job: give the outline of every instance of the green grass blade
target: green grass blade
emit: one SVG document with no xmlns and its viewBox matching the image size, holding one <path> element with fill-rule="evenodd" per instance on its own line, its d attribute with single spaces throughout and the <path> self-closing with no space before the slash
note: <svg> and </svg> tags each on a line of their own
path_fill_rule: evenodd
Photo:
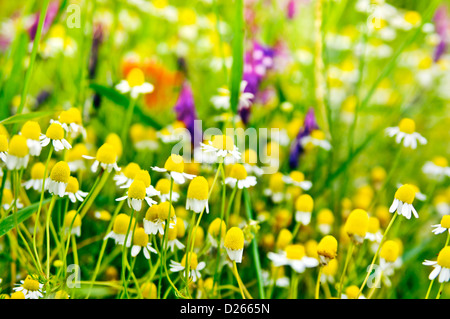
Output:
<svg viewBox="0 0 450 319">
<path fill-rule="evenodd" d="M 243 70 L 244 48 L 244 29 L 243 6 L 243 0 L 235 0 L 235 13 L 233 27 L 233 36 L 232 55 L 233 61 L 231 70 L 230 89 L 230 106 L 233 113 L 237 113 L 238 109 L 238 105 L 240 92 L 240 85 L 242 80 Z"/>
<path fill-rule="evenodd" d="M 4 125 L 21 123 L 30 120 L 32 120 L 53 115 L 58 110 L 54 110 L 52 111 L 46 111 L 29 113 L 21 114 L 17 114 L 0 121 L 0 124 Z"/>
</svg>

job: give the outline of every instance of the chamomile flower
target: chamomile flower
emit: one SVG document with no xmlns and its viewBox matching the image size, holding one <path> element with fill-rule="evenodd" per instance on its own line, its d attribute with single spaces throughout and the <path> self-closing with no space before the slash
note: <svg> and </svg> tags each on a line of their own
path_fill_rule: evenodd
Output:
<svg viewBox="0 0 450 319">
<path fill-rule="evenodd" d="M 415 188 L 408 184 L 406 184 L 399 187 L 394 196 L 394 200 L 392 204 L 389 209 L 389 212 L 392 213 L 396 211 L 400 215 L 402 215 L 408 219 L 412 218 L 411 217 L 411 211 L 417 219 L 419 216 L 412 203 L 414 200 L 416 192 Z"/>
<path fill-rule="evenodd" d="M 117 245 L 124 245 L 126 239 L 126 247 L 130 247 L 132 242 L 132 235 L 134 227 L 135 221 L 134 217 L 131 221 L 131 217 L 126 214 L 122 213 L 117 215 L 114 221 L 113 227 L 112 231 L 105 236 L 104 241 L 110 238 L 114 239 Z M 126 236 L 128 231 L 128 237 Z"/>
<path fill-rule="evenodd" d="M 6 135 L 0 134 L 0 160 L 3 160 L 1 161 L 6 162 L 7 158 L 9 144 L 8 146 L 8 139 Z"/>
<path fill-rule="evenodd" d="M 87 155 L 83 155 L 84 158 L 89 159 L 95 159 L 95 160 L 91 167 L 91 171 L 95 173 L 98 169 L 99 164 L 106 171 L 110 172 L 114 169 L 117 173 L 120 169 L 117 165 L 117 153 L 114 147 L 111 144 L 105 143 L 97 150 L 96 157 L 89 156 Z"/>
<path fill-rule="evenodd" d="M 130 128 L 129 136 L 134 146 L 138 151 L 143 150 L 149 150 L 154 151 L 158 149 L 159 145 L 157 141 L 157 133 L 155 129 L 151 127 L 146 128 L 140 123 L 134 123 Z"/>
<path fill-rule="evenodd" d="M 19 198 L 15 198 L 10 188 L 4 188 L 3 191 L 2 203 L 1 203 L 4 210 L 9 210 L 14 205 L 19 209 L 23 208 L 23 204 L 21 203 Z"/>
<path fill-rule="evenodd" d="M 310 195 L 306 194 L 302 194 L 296 199 L 295 204 L 295 218 L 296 222 L 302 223 L 304 225 L 309 225 L 311 219 L 311 215 L 314 207 L 314 201 L 312 197 Z"/>
<path fill-rule="evenodd" d="M 237 186 L 239 189 L 248 188 L 256 185 L 257 181 L 255 176 L 252 176 L 248 175 L 245 166 L 241 164 L 237 163 L 233 164 L 232 165 L 229 175 L 225 180 L 224 182 L 228 185 L 233 188 Z"/>
<path fill-rule="evenodd" d="M 171 252 L 174 252 L 175 248 L 180 249 L 180 250 L 185 248 L 185 245 L 182 243 L 177 239 L 178 235 L 178 224 L 183 224 L 183 221 L 177 218 L 177 219 L 176 223 L 172 222 L 170 222 L 169 228 L 167 236 L 167 245 Z"/>
<path fill-rule="evenodd" d="M 43 298 L 45 292 L 43 289 L 44 285 L 30 275 L 27 275 L 26 279 L 20 281 L 21 285 L 12 289 L 16 292 L 20 291 L 25 295 L 25 299 L 36 299 Z"/>
<path fill-rule="evenodd" d="M 6 158 L 6 166 L 8 170 L 18 170 L 27 167 L 29 159 L 29 147 L 28 149 L 26 138 L 20 135 L 14 135 L 11 139 L 9 143 L 9 149 L 8 154 Z"/>
<path fill-rule="evenodd" d="M 264 190 L 264 195 L 269 196 L 270 196 L 273 202 L 275 203 L 279 203 L 285 199 L 286 195 L 284 188 L 285 188 L 285 183 L 283 179 L 283 175 L 280 171 L 270 175 L 269 180 L 269 187 Z"/>
<path fill-rule="evenodd" d="M 369 217 L 366 211 L 362 209 L 354 209 L 350 214 L 347 219 L 344 228 L 347 235 L 351 238 L 354 243 L 360 244 L 364 241 L 368 228 L 369 221 Z"/>
<path fill-rule="evenodd" d="M 81 236 L 81 218 L 79 214 L 77 214 L 76 210 L 72 210 L 68 212 L 67 212 L 64 219 L 64 231 L 66 235 L 70 232 L 71 235 Z"/>
<path fill-rule="evenodd" d="M 257 176 L 261 176 L 264 172 L 262 168 L 261 168 L 256 164 L 258 163 L 257 158 L 257 152 L 251 149 L 247 149 L 242 155 L 242 158 L 243 164 L 247 172 L 251 174 L 253 173 Z"/>
<path fill-rule="evenodd" d="M 226 224 L 224 220 L 220 220 L 222 219 L 218 217 L 212 221 L 209 226 L 207 231 L 208 235 L 208 238 L 210 242 L 213 247 L 218 247 L 218 243 L 220 243 L 221 248 L 222 247 L 226 233 Z"/>
<path fill-rule="evenodd" d="M 141 211 L 142 207 L 142 201 L 145 200 L 149 206 L 158 203 L 147 196 L 144 182 L 139 180 L 134 180 L 129 187 L 126 195 L 122 197 L 117 198 L 116 201 L 121 201 L 126 199 L 129 207 L 136 211 Z"/>
<path fill-rule="evenodd" d="M 382 237 L 382 234 L 380 228 L 380 222 L 378 218 L 373 216 L 372 215 L 369 219 L 367 232 L 365 238 L 374 244 L 373 248 L 378 247 L 378 245 L 381 241 Z"/>
<path fill-rule="evenodd" d="M 331 231 L 332 226 L 334 222 L 334 216 L 333 212 L 329 209 L 327 208 L 323 208 L 318 212 L 317 217 L 317 226 L 320 232 L 320 233 L 325 235 L 330 233 Z"/>
<path fill-rule="evenodd" d="M 448 165 L 448 161 L 445 157 L 441 156 L 435 156 L 431 161 L 427 161 L 422 168 L 423 173 L 424 173 L 428 176 L 434 179 L 441 180 L 445 177 L 450 177 L 450 168 Z"/>
<path fill-rule="evenodd" d="M 214 135 L 210 141 L 208 141 L 208 144 L 200 143 L 203 151 L 214 154 L 219 158 L 223 158 L 225 161 L 231 159 L 231 161 L 237 161 L 241 159 L 241 154 L 238 150 L 237 146 L 234 143 L 233 137 L 225 135 Z"/>
<path fill-rule="evenodd" d="M 394 127 L 387 127 L 386 132 L 390 137 L 394 137 L 397 144 L 403 143 L 403 146 L 407 148 L 409 147 L 413 149 L 417 148 L 418 143 L 423 145 L 427 143 L 427 139 L 415 131 L 416 127 L 414 120 L 407 118 L 403 118 L 400 122 L 398 126 Z"/>
<path fill-rule="evenodd" d="M 189 133 L 185 125 L 182 121 L 174 121 L 174 122 L 161 129 L 161 130 L 156 133 L 156 136 L 165 144 L 178 142 L 184 139 Z"/>
<path fill-rule="evenodd" d="M 443 215 L 441 219 L 440 224 L 432 225 L 433 228 L 432 232 L 437 235 L 438 234 L 444 233 L 445 231 L 449 231 L 450 233 L 450 215 Z"/>
<path fill-rule="evenodd" d="M 46 188 L 52 195 L 56 195 L 62 197 L 66 194 L 66 189 L 69 182 L 70 176 L 70 169 L 67 163 L 62 160 L 54 165 L 51 171 L 49 179 L 46 180 Z"/>
<path fill-rule="evenodd" d="M 430 273 L 429 278 L 431 281 L 438 277 L 438 281 L 441 283 L 450 281 L 450 246 L 446 246 L 439 252 L 438 256 L 437 261 L 424 260 L 423 265 L 432 266 L 434 267 L 433 271 Z"/>
<path fill-rule="evenodd" d="M 134 179 L 137 173 L 141 170 L 140 166 L 137 163 L 131 162 L 122 170 L 118 174 L 114 175 L 113 179 L 116 183 L 116 186 L 127 188 L 130 186 Z"/>
<path fill-rule="evenodd" d="M 186 209 L 189 209 L 197 213 L 201 213 L 205 209 L 207 214 L 209 212 L 208 198 L 209 196 L 209 185 L 207 180 L 202 176 L 198 176 L 193 178 L 189 185 L 187 192 Z"/>
<path fill-rule="evenodd" d="M 155 190 L 159 192 L 158 198 L 159 197 L 161 202 L 170 201 L 170 180 L 166 178 L 159 179 L 155 186 Z M 180 195 L 177 191 L 178 187 L 177 184 L 174 184 L 172 190 L 172 202 L 177 202 L 180 197 Z"/>
<path fill-rule="evenodd" d="M 41 146 L 43 147 L 47 146 L 51 141 L 56 152 L 60 151 L 64 149 L 71 149 L 72 147 L 70 144 L 64 137 L 65 136 L 64 129 L 61 124 L 57 122 L 54 122 L 49 125 L 45 134 L 41 133 L 40 138 Z"/>
<path fill-rule="evenodd" d="M 337 273 L 338 269 L 338 263 L 337 259 L 331 259 L 327 264 L 323 266 L 322 271 L 321 280 L 320 278 L 321 283 L 323 283 L 327 282 L 331 284 L 335 284 L 335 277 Z"/>
<path fill-rule="evenodd" d="M 61 112 L 58 117 L 58 121 L 51 121 L 51 123 L 56 123 L 60 124 L 63 128 L 69 135 L 72 138 L 76 138 L 80 133 L 86 139 L 86 130 L 82 124 L 82 118 L 81 113 L 79 109 L 74 107 L 72 107 L 69 109 Z"/>
<path fill-rule="evenodd" d="M 190 252 L 189 262 L 190 276 L 194 282 L 201 278 L 201 274 L 200 271 L 205 268 L 206 264 L 205 262 L 198 262 L 198 258 L 196 253 L 192 252 L 191 254 Z M 185 276 L 186 260 L 187 259 L 186 254 L 182 257 L 181 263 L 173 260 L 170 261 L 170 271 L 175 272 L 179 272 L 181 271 L 183 276 Z"/>
<path fill-rule="evenodd" d="M 337 254 L 337 248 L 338 244 L 336 239 L 332 236 L 331 235 L 327 235 L 321 239 L 317 246 L 317 253 L 319 257 L 320 263 L 321 265 L 325 265 L 329 263 L 332 259 L 336 258 Z"/>
<path fill-rule="evenodd" d="M 398 263 L 400 254 L 400 247 L 398 242 L 394 240 L 386 240 L 382 245 L 380 252 L 380 266 L 382 271 L 384 281 L 387 286 L 391 285 L 390 281 L 388 277 L 392 275 Z"/>
<path fill-rule="evenodd" d="M 31 179 L 23 183 L 23 186 L 28 190 L 31 188 L 35 190 L 36 191 L 41 191 L 42 189 L 43 182 L 44 176 L 45 166 L 42 162 L 37 162 L 32 166 L 30 175 Z"/>
<path fill-rule="evenodd" d="M 173 179 L 177 184 L 184 184 L 187 179 L 194 179 L 195 175 L 184 173 L 184 161 L 182 156 L 175 154 L 171 154 L 165 163 L 164 168 L 152 167 L 153 170 L 160 172 L 167 172 Z"/>
<path fill-rule="evenodd" d="M 133 99 L 137 99 L 141 94 L 145 94 L 153 92 L 155 86 L 145 81 L 145 76 L 142 70 L 138 68 L 134 68 L 129 71 L 127 78 L 123 80 L 118 84 L 114 87 L 123 94 L 130 93 L 130 95 Z"/>
<path fill-rule="evenodd" d="M 65 191 L 67 196 L 68 196 L 72 203 L 74 203 L 77 201 L 82 202 L 84 199 L 88 194 L 88 192 L 84 192 L 79 189 L 79 183 L 76 177 L 70 176 L 69 179 L 67 186 Z"/>
<path fill-rule="evenodd" d="M 146 259 L 150 259 L 150 252 L 154 253 L 158 252 L 153 248 L 149 242 L 148 234 L 146 233 L 144 228 L 140 227 L 136 227 L 136 228 L 133 235 L 133 244 L 131 250 L 131 255 L 132 257 L 136 257 L 140 252 L 142 249 L 144 255 Z"/>
<path fill-rule="evenodd" d="M 240 263 L 242 262 L 242 259 L 244 247 L 244 234 L 242 230 L 238 227 L 234 226 L 229 229 L 226 234 L 224 242 L 224 246 L 227 252 L 229 258 L 233 261 Z"/>
<path fill-rule="evenodd" d="M 303 173 L 299 171 L 292 171 L 287 175 L 283 176 L 283 179 L 287 185 L 293 185 L 301 188 L 304 190 L 309 190 L 312 186 L 312 182 L 305 180 L 305 177 Z"/>
<path fill-rule="evenodd" d="M 143 169 L 141 169 L 135 174 L 134 179 L 134 181 L 138 180 L 143 182 L 145 187 L 146 193 L 148 197 L 160 195 L 159 191 L 156 190 L 151 184 L 151 179 L 150 175 L 148 171 Z M 123 185 L 121 188 L 125 188 Z"/>
<path fill-rule="evenodd" d="M 39 123 L 35 121 L 27 121 L 22 127 L 20 132 L 19 134 L 25 137 L 27 141 L 28 149 L 29 147 L 29 154 L 32 156 L 39 156 L 41 152 L 42 148 L 40 141 L 41 131 L 41 129 Z"/>
<path fill-rule="evenodd" d="M 165 229 L 165 224 L 169 219 L 169 228 L 174 227 L 175 223 L 170 223 L 170 220 L 176 221 L 175 211 L 173 207 L 169 202 L 163 202 L 161 203 L 150 206 L 146 212 L 143 222 L 144 228 L 147 234 L 155 234 L 159 233 L 163 236 Z M 169 209 L 170 211 L 170 219 L 169 216 Z"/>
<path fill-rule="evenodd" d="M 328 151 L 329 150 L 331 149 L 331 145 L 329 141 L 327 140 L 323 131 L 319 130 L 315 129 L 317 130 L 314 130 L 308 135 L 304 137 L 300 140 L 301 145 L 306 149 L 316 146 Z"/>
<path fill-rule="evenodd" d="M 210 100 L 213 105 L 216 109 L 221 109 L 228 110 L 230 107 L 230 90 L 226 87 L 222 87 L 218 89 L 218 95 L 214 95 Z M 255 98 L 253 94 L 249 92 L 244 92 L 246 87 L 248 83 L 246 81 L 242 81 L 240 85 L 239 108 L 244 107 L 250 107 L 252 103 L 252 99 Z"/>
<path fill-rule="evenodd" d="M 346 287 L 346 288 L 343 294 L 342 292 L 341 299 L 366 299 L 364 295 L 361 294 L 360 296 L 359 291 L 359 287 L 355 285 L 353 285 Z"/>
<path fill-rule="evenodd" d="M 289 265 L 292 269 L 298 273 L 302 273 L 306 268 L 310 268 L 315 267 L 319 264 L 317 259 L 306 256 L 305 249 L 304 245 L 298 244 L 290 244 L 285 247 L 284 252 L 278 253 L 269 252 L 268 257 L 274 264 L 276 267 L 280 266 Z"/>
<path fill-rule="evenodd" d="M 71 172 L 83 172 L 87 170 L 86 162 L 83 156 L 89 154 L 89 152 L 85 144 L 79 143 L 78 143 L 68 150 L 66 154 L 66 160 L 70 168 Z"/>
</svg>

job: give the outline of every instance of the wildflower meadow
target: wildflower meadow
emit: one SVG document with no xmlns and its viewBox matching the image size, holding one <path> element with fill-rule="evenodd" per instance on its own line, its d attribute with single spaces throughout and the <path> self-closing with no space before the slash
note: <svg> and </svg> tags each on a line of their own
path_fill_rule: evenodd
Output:
<svg viewBox="0 0 450 319">
<path fill-rule="evenodd" d="M 199 0 L 3 0 L 0 9 L 0 299 L 443 299 L 450 298 L 450 4 L 447 0 Z"/>
</svg>

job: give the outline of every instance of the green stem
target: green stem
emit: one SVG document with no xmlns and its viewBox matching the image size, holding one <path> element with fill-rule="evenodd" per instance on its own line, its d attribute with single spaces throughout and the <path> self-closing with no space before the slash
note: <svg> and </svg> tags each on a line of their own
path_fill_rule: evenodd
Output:
<svg viewBox="0 0 450 319">
<path fill-rule="evenodd" d="M 57 195 L 53 195 L 48 209 L 47 211 L 46 222 L 46 228 L 47 248 L 47 262 L 46 260 L 47 265 L 46 272 L 47 279 L 50 279 L 50 226 L 51 214 L 54 207 L 56 201 Z"/>
<path fill-rule="evenodd" d="M 127 297 L 128 297 L 128 293 L 127 288 L 125 274 L 127 259 L 127 245 L 128 239 L 133 221 L 135 210 L 133 209 L 130 217 L 130 221 L 128 226 L 123 245 L 122 254 L 122 273 L 121 271 L 122 276 L 123 294 Z"/>
<path fill-rule="evenodd" d="M 353 241 L 350 241 L 344 266 L 342 274 L 340 280 L 338 293 L 338 297 L 340 300 L 342 293 L 343 283 L 348 265 L 353 253 L 354 245 Z"/>
<path fill-rule="evenodd" d="M 316 283 L 315 294 L 315 299 L 319 299 L 319 295 L 320 287 L 321 278 L 323 267 L 324 266 L 320 266 L 319 269 L 318 275 Z"/>
</svg>

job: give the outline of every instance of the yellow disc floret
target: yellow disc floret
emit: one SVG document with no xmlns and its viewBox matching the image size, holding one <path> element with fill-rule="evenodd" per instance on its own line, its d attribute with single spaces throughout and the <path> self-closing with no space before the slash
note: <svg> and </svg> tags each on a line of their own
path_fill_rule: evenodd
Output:
<svg viewBox="0 0 450 319">
<path fill-rule="evenodd" d="M 200 200 L 204 200 L 208 199 L 209 187 L 208 181 L 202 176 L 198 176 L 194 178 L 193 178 L 189 185 L 187 193 L 187 197 L 190 198 Z"/>
<path fill-rule="evenodd" d="M 44 163 L 38 162 L 34 164 L 31 169 L 31 179 L 36 180 L 38 180 L 43 179 L 44 175 L 45 167 Z"/>
<path fill-rule="evenodd" d="M 82 122 L 82 118 L 80 110 L 77 108 L 73 107 L 69 109 L 61 112 L 58 118 L 61 123 L 69 124 L 72 123 L 79 124 L 79 126 Z"/>
<path fill-rule="evenodd" d="M 111 144 L 107 143 L 105 143 L 97 150 L 96 159 L 98 162 L 106 164 L 112 164 L 116 163 L 117 157 L 117 153 L 115 149 Z"/>
<path fill-rule="evenodd" d="M 117 216 L 114 221 L 113 230 L 114 233 L 117 234 L 125 235 L 126 234 L 129 227 L 131 231 L 134 227 L 135 220 L 133 218 L 133 220 L 130 226 L 130 218 L 131 217 L 126 214 L 122 213 L 118 215 Z"/>
<path fill-rule="evenodd" d="M 366 233 L 368 229 L 369 219 L 369 217 L 366 211 L 362 209 L 354 209 L 350 214 L 345 224 L 345 230 L 347 234 L 351 237 L 351 236 L 356 235 L 360 237 L 365 237 Z"/>
<path fill-rule="evenodd" d="M 188 255 L 190 255 L 189 262 L 189 268 L 192 269 L 196 269 L 198 265 L 198 258 L 196 253 L 194 252 L 192 252 Z M 186 261 L 187 257 L 185 256 L 188 254 L 185 254 L 182 259 L 181 261 L 181 265 L 185 267 L 186 267 Z"/>
<path fill-rule="evenodd" d="M 242 164 L 237 163 L 232 165 L 229 176 L 238 180 L 245 180 L 247 177 L 247 172 L 245 168 Z"/>
<path fill-rule="evenodd" d="M 49 127 L 48 127 L 45 135 L 49 138 L 53 140 L 62 140 L 64 137 L 64 130 L 62 126 L 58 123 L 55 122 L 51 123 Z"/>
<path fill-rule="evenodd" d="M 39 289 L 39 282 L 31 277 L 29 274 L 24 281 L 24 282 L 22 285 L 23 288 L 29 291 L 38 291 Z"/>
<path fill-rule="evenodd" d="M 51 171 L 50 178 L 54 181 L 58 182 L 67 183 L 69 182 L 70 173 L 70 169 L 67 163 L 63 161 L 61 161 L 56 163 L 53 167 Z"/>
<path fill-rule="evenodd" d="M 406 185 L 402 185 L 396 192 L 394 197 L 404 203 L 411 204 L 414 200 L 416 192 L 415 188 L 409 184 L 404 184 Z"/>
<path fill-rule="evenodd" d="M 137 227 L 133 235 L 133 245 L 141 246 L 142 247 L 146 247 L 149 241 L 148 235 L 146 233 L 144 228 L 142 227 Z"/>
<path fill-rule="evenodd" d="M 126 178 L 130 179 L 134 179 L 136 175 L 140 170 L 141 169 L 139 165 L 137 163 L 131 162 L 124 168 L 123 173 Z"/>
<path fill-rule="evenodd" d="M 398 126 L 400 131 L 405 133 L 407 134 L 411 134 L 415 132 L 415 125 L 416 127 L 414 120 L 413 120 L 409 118 L 405 118 L 400 121 L 399 126 Z"/>
<path fill-rule="evenodd" d="M 159 204 L 155 204 L 151 206 L 147 209 L 147 211 L 145 215 L 145 219 L 149 221 L 154 221 L 158 219 L 159 217 L 159 212 L 160 208 Z"/>
<path fill-rule="evenodd" d="M 380 257 L 384 259 L 385 261 L 390 262 L 394 262 L 398 258 L 400 250 L 397 242 L 393 240 L 387 240 L 382 246 L 380 252 Z"/>
<path fill-rule="evenodd" d="M 345 289 L 345 293 L 348 299 L 357 299 L 359 294 L 359 287 L 355 285 L 351 285 Z"/>
<path fill-rule="evenodd" d="M 288 229 L 284 228 L 282 229 L 281 229 L 278 235 L 276 242 L 276 248 L 280 250 L 284 250 L 288 244 L 292 241 L 293 237 L 292 233 Z"/>
<path fill-rule="evenodd" d="M 437 260 L 438 265 L 442 266 L 440 267 L 449 268 L 450 270 L 450 246 L 447 246 L 443 248 L 439 253 Z"/>
<path fill-rule="evenodd" d="M 169 212 L 171 217 L 175 215 L 175 211 L 174 207 L 169 203 L 171 202 L 163 202 L 159 204 L 159 208 L 158 215 L 159 219 L 164 220 L 168 219 L 169 217 Z M 170 213 L 169 211 L 170 209 Z"/>
<path fill-rule="evenodd" d="M 0 134 L 0 152 L 4 152 L 8 151 L 8 140 L 6 135 Z"/>
<path fill-rule="evenodd" d="M 226 233 L 226 226 L 225 221 L 221 220 L 220 218 L 216 218 L 209 226 L 208 229 L 208 233 L 212 235 L 215 238 L 219 236 L 219 232 L 222 238 L 223 237 L 224 237 Z"/>
<path fill-rule="evenodd" d="M 450 228 L 450 215 L 444 215 L 441 220 L 440 225 L 441 223 L 441 227 L 446 228 Z"/>
<path fill-rule="evenodd" d="M 142 70 L 138 68 L 132 68 L 127 75 L 126 79 L 130 87 L 132 87 L 141 86 L 145 81 L 145 76 Z"/>
<path fill-rule="evenodd" d="M 221 150 L 232 151 L 234 148 L 234 141 L 232 137 L 231 136 L 223 135 L 216 135 L 212 137 L 212 146 L 217 149 Z"/>
<path fill-rule="evenodd" d="M 290 244 L 285 247 L 286 258 L 293 260 L 301 260 L 304 256 L 305 258 L 305 248 L 303 245 L 299 244 Z"/>
<path fill-rule="evenodd" d="M 244 248 L 244 236 L 243 232 L 240 228 L 236 227 L 231 227 L 227 232 L 225 237 L 224 246 L 225 247 L 234 250 L 240 250 Z"/>
<path fill-rule="evenodd" d="M 334 220 L 334 216 L 331 210 L 326 208 L 322 208 L 318 213 L 317 217 L 317 221 L 319 225 L 322 224 L 330 225 L 333 224 Z"/>
<path fill-rule="evenodd" d="M 20 157 L 25 157 L 29 152 L 29 147 L 28 149 L 26 138 L 20 135 L 14 135 L 11 139 L 9 145 L 9 154 L 13 156 Z"/>
<path fill-rule="evenodd" d="M 64 226 L 68 228 L 72 226 L 73 228 L 82 226 L 81 225 L 81 218 L 79 214 L 77 214 L 76 210 L 72 210 L 68 212 L 67 211 L 64 221 Z"/>
<path fill-rule="evenodd" d="M 26 139 L 39 140 L 41 133 L 41 129 L 39 123 L 35 121 L 27 121 L 22 127 L 20 132 Z"/>
<path fill-rule="evenodd" d="M 75 193 L 79 191 L 79 183 L 77 179 L 78 178 L 72 177 L 74 176 L 69 176 L 68 184 L 67 184 L 66 188 L 66 192 L 71 193 Z"/>
<path fill-rule="evenodd" d="M 448 162 L 446 158 L 442 156 L 437 156 L 433 158 L 432 162 L 437 166 L 442 167 L 446 167 L 448 166 Z"/>
<path fill-rule="evenodd" d="M 330 259 L 332 259 L 336 257 L 337 253 L 337 248 L 338 244 L 336 238 L 331 235 L 327 235 L 321 239 L 317 247 L 317 251 L 318 255 L 326 257 Z"/>
<path fill-rule="evenodd" d="M 304 212 L 312 212 L 314 205 L 314 201 L 312 197 L 310 195 L 306 194 L 302 194 L 296 199 L 295 203 L 295 207 L 297 211 Z"/>
<path fill-rule="evenodd" d="M 139 180 L 134 180 L 131 184 L 128 190 L 128 196 L 129 198 L 142 200 L 145 198 L 146 194 L 146 188 L 144 182 L 143 182 Z"/>
<path fill-rule="evenodd" d="M 184 172 L 184 161 L 182 156 L 175 154 L 171 154 L 169 158 L 166 161 L 164 167 L 167 171 L 171 171 L 180 173 Z"/>
<path fill-rule="evenodd" d="M 170 192 L 170 180 L 165 178 L 159 179 L 155 186 L 155 189 L 161 193 L 162 194 L 169 194 Z"/>
</svg>

